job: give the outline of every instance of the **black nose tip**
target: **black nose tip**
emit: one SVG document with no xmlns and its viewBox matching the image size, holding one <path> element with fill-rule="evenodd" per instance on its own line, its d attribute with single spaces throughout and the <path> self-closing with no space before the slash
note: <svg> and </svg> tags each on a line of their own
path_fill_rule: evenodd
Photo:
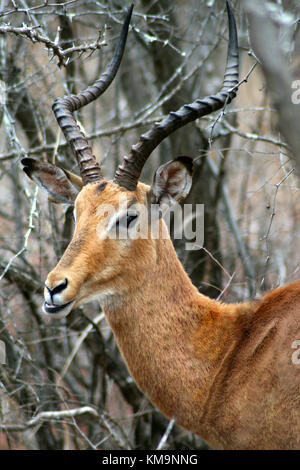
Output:
<svg viewBox="0 0 300 470">
<path fill-rule="evenodd" d="M 68 281 L 66 277 L 63 281 L 59 282 L 56 286 L 51 289 L 46 285 L 46 287 L 50 294 L 52 296 L 61 292 L 62 291 L 67 287 L 68 283 Z"/>
</svg>

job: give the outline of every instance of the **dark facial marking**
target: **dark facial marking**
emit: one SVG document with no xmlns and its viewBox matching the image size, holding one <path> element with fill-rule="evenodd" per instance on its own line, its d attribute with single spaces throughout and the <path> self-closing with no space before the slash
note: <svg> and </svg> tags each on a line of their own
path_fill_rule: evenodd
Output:
<svg viewBox="0 0 300 470">
<path fill-rule="evenodd" d="M 180 156 L 175 159 L 179 161 L 186 167 L 191 176 L 193 173 L 193 159 L 189 157 L 185 156 Z"/>
<path fill-rule="evenodd" d="M 107 183 L 108 182 L 104 181 L 102 182 L 96 186 L 96 192 L 99 193 L 104 190 L 105 186 L 106 188 Z"/>
</svg>

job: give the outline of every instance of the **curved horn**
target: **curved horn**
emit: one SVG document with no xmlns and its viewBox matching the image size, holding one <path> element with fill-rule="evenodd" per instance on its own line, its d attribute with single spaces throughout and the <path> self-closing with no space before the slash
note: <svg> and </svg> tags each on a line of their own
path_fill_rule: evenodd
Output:
<svg viewBox="0 0 300 470">
<path fill-rule="evenodd" d="M 73 114 L 77 110 L 95 100 L 106 90 L 113 80 L 119 68 L 125 47 L 129 25 L 133 8 L 132 4 L 127 13 L 122 29 L 119 40 L 112 59 L 106 69 L 100 77 L 95 83 L 76 95 L 72 95 L 65 97 L 56 99 L 52 107 L 59 125 L 63 132 L 67 141 L 70 145 L 78 162 L 83 183 L 83 185 L 103 179 L 101 169 L 94 156 L 86 138 L 80 129 Z"/>
<path fill-rule="evenodd" d="M 170 112 L 168 116 L 160 122 L 153 125 L 148 132 L 140 136 L 139 142 L 131 148 L 130 156 L 124 157 L 123 162 L 115 173 L 114 182 L 124 187 L 129 190 L 135 190 L 142 170 L 147 160 L 154 149 L 168 136 L 176 130 L 190 122 L 195 120 L 221 108 L 226 104 L 231 102 L 236 95 L 236 86 L 238 82 L 239 69 L 237 33 L 235 19 L 229 1 L 226 1 L 229 25 L 229 39 L 227 61 L 222 89 L 215 95 L 209 96 L 202 99 L 198 99 L 192 103 L 183 105 L 180 109 L 175 112 Z"/>
</svg>

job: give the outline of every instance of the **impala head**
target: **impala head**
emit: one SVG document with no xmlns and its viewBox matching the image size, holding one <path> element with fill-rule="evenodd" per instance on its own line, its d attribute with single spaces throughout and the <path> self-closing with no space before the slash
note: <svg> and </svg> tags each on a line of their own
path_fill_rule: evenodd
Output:
<svg viewBox="0 0 300 470">
<path fill-rule="evenodd" d="M 30 158 L 23 158 L 24 170 L 54 201 L 74 205 L 75 229 L 72 240 L 58 264 L 49 274 L 45 283 L 45 295 L 44 309 L 45 313 L 58 317 L 66 316 L 73 308 L 97 297 L 103 304 L 119 301 L 125 295 L 138 288 L 151 267 L 157 260 L 157 243 L 167 236 L 167 230 L 161 216 L 170 206 L 186 197 L 191 187 L 193 159 L 185 156 L 178 157 L 159 167 L 154 174 L 152 187 L 139 182 L 140 175 L 145 164 L 150 155 L 160 142 L 177 129 L 194 120 L 221 108 L 233 99 L 238 81 L 238 48 L 235 22 L 229 3 L 226 3 L 229 21 L 229 42 L 227 62 L 223 87 L 218 94 L 182 106 L 177 112 L 171 112 L 167 118 L 156 124 L 134 145 L 117 170 L 113 180 L 109 181 L 105 179 L 84 135 L 79 128 L 73 115 L 75 111 L 99 97 L 107 88 L 116 74 L 124 51 L 128 29 L 133 7 L 130 8 L 125 19 L 118 44 L 111 62 L 98 81 L 79 94 L 58 99 L 54 102 L 53 109 L 59 124 L 78 161 L 81 178 L 59 167 Z"/>
</svg>

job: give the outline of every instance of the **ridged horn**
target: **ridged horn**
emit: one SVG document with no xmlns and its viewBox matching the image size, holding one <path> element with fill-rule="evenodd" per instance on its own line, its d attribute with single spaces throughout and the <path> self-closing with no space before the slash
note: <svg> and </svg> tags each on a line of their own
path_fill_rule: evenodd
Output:
<svg viewBox="0 0 300 470">
<path fill-rule="evenodd" d="M 170 112 L 168 116 L 160 122 L 153 125 L 148 132 L 140 136 L 139 142 L 131 147 L 131 151 L 129 156 L 125 156 L 123 162 L 118 168 L 115 174 L 114 182 L 123 187 L 131 191 L 135 190 L 143 168 L 147 160 L 153 151 L 165 138 L 178 129 L 184 126 L 188 123 L 211 113 L 222 108 L 225 104 L 230 103 L 236 95 L 236 85 L 238 84 L 239 70 L 239 65 L 238 42 L 236 24 L 235 19 L 229 1 L 226 2 L 229 26 L 229 37 L 227 59 L 223 85 L 220 91 L 215 95 L 209 96 L 202 99 L 198 99 L 190 104 L 184 104 L 180 109 L 175 112 Z"/>
<path fill-rule="evenodd" d="M 124 51 L 128 32 L 129 25 L 133 8 L 132 4 L 127 13 L 117 45 L 112 59 L 106 69 L 100 77 L 95 83 L 76 95 L 72 95 L 56 99 L 52 107 L 54 113 L 67 141 L 70 145 L 78 162 L 83 185 L 101 180 L 103 177 L 101 169 L 84 134 L 79 127 L 73 113 L 83 107 L 95 100 L 107 89 L 112 82 L 119 68 Z"/>
</svg>

